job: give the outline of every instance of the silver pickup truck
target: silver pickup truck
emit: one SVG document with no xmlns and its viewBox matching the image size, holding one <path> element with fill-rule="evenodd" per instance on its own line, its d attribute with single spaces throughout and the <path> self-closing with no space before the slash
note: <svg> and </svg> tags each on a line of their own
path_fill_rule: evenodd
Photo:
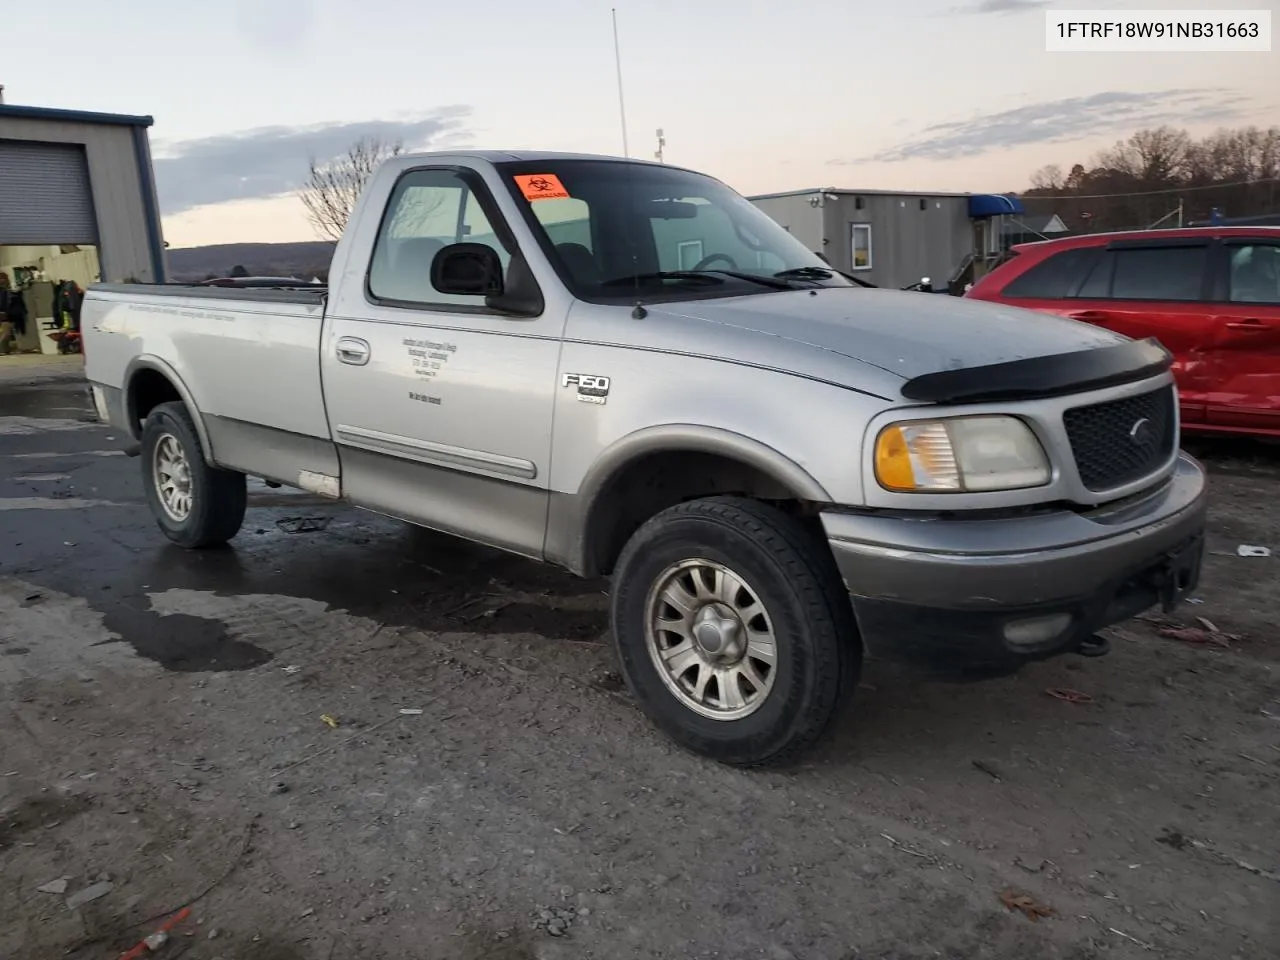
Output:
<svg viewBox="0 0 1280 960">
<path fill-rule="evenodd" d="M 736 193 L 712 177 L 667 165 L 552 153 L 469 152 L 398 156 L 375 172 L 335 253 L 327 290 L 105 285 L 90 289 L 83 311 L 87 376 L 101 417 L 135 438 L 147 497 L 162 533 L 189 549 L 222 545 L 237 535 L 246 511 L 246 475 L 278 482 L 560 566 L 581 576 L 612 575 L 612 627 L 625 680 L 654 723 L 683 746 L 723 762 L 747 766 L 786 761 L 815 741 L 853 688 L 866 655 L 952 672 L 987 675 L 1060 653 L 1105 654 L 1099 630 L 1160 603 L 1169 609 L 1197 583 L 1203 549 L 1205 474 L 1182 452 L 1170 355 L 1155 341 L 1132 341 L 1084 324 L 983 302 L 861 288 Z"/>
</svg>

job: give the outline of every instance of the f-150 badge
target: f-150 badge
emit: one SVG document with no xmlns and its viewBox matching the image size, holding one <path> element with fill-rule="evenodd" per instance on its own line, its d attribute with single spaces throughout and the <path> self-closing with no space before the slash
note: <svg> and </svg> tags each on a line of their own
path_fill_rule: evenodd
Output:
<svg viewBox="0 0 1280 960">
<path fill-rule="evenodd" d="M 602 376 L 567 373 L 562 376 L 562 385 L 567 387 L 576 385 L 578 389 L 577 396 L 577 401 L 602 405 L 606 403 L 610 388 L 610 378 Z"/>
</svg>

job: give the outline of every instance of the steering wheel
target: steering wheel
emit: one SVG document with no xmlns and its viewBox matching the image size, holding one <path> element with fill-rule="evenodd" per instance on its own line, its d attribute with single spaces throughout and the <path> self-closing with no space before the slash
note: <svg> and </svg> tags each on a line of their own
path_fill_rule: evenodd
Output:
<svg viewBox="0 0 1280 960">
<path fill-rule="evenodd" d="M 709 265 L 718 261 L 723 261 L 728 264 L 730 268 L 736 271 L 740 268 L 731 257 L 722 253 L 713 253 L 700 260 L 692 269 L 695 272 L 707 269 Z"/>
</svg>

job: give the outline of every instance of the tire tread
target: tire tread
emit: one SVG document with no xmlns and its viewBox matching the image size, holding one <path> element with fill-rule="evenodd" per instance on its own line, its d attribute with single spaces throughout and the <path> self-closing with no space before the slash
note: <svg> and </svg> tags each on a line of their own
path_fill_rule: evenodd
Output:
<svg viewBox="0 0 1280 960">
<path fill-rule="evenodd" d="M 623 550 L 616 569 L 624 572 L 656 532 L 687 519 L 710 522 L 750 539 L 773 559 L 800 597 L 801 616 L 808 629 L 817 634 L 810 650 L 814 656 L 814 685 L 782 746 L 767 755 L 737 758 L 706 743 L 693 747 L 705 754 L 723 753 L 715 758 L 742 768 L 781 766 L 794 762 L 821 738 L 855 686 L 861 665 L 861 646 L 847 594 L 826 542 L 799 522 L 772 506 L 745 497 L 718 496 L 685 502 L 661 512 L 642 525 Z"/>
<path fill-rule="evenodd" d="M 157 501 L 151 504 L 159 526 L 171 540 L 188 549 L 203 549 L 222 546 L 236 536 L 242 526 L 247 506 L 247 487 L 244 474 L 212 466 L 205 460 L 193 419 L 185 404 L 179 400 L 156 405 L 148 415 L 142 431 L 143 471 L 149 503 L 157 497 L 151 472 L 153 468 L 153 437 L 162 431 L 184 434 L 180 438 L 193 473 L 200 472 L 199 495 L 194 498 L 192 515 L 185 527 L 177 527 L 168 521 Z M 172 421 L 179 429 L 174 431 L 164 420 Z"/>
</svg>

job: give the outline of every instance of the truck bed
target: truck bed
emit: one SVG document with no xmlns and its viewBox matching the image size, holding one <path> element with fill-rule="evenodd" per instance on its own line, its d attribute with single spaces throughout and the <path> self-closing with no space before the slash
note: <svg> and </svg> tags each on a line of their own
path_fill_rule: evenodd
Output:
<svg viewBox="0 0 1280 960">
<path fill-rule="evenodd" d="M 322 394 L 320 354 L 327 288 L 241 288 L 169 284 L 97 284 L 88 289 L 81 314 L 87 377 L 107 408 L 137 438 L 141 419 L 131 412 L 138 404 L 125 388 L 133 382 L 135 392 L 160 389 L 159 384 L 173 384 L 190 409 L 197 411 L 207 455 L 221 466 L 299 486 L 308 486 L 302 475 L 338 476 Z"/>
</svg>

